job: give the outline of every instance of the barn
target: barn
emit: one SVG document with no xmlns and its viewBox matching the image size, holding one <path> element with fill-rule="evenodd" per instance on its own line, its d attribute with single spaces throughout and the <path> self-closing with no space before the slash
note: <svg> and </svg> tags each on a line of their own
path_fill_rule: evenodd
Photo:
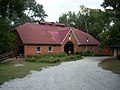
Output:
<svg viewBox="0 0 120 90">
<path fill-rule="evenodd" d="M 50 22 L 41 22 L 37 23 L 26 23 L 15 28 L 15 30 L 18 36 L 17 44 L 19 52 L 19 54 L 21 54 L 25 56 L 31 55 L 46 54 L 54 54 L 66 52 L 66 53 L 73 54 L 77 52 L 81 52 L 89 50 L 92 51 L 97 54 L 98 52 L 99 54 L 99 47 L 98 47 L 100 43 L 94 37 L 89 34 L 75 28 L 67 26 L 65 24 Z"/>
</svg>

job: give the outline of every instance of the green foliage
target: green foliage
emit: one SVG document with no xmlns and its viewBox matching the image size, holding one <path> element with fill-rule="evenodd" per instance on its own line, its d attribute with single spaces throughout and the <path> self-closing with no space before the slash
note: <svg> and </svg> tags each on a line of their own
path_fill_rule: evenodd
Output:
<svg viewBox="0 0 120 90">
<path fill-rule="evenodd" d="M 91 9 L 86 7 L 82 5 L 81 7 L 80 5 L 80 9 L 77 14 L 74 12 L 69 11 L 69 12 L 64 14 L 59 17 L 59 22 L 61 23 L 65 23 L 66 25 L 74 27 L 83 31 L 87 32 L 93 36 L 94 37 L 101 42 L 101 43 L 100 47 L 103 48 L 110 45 L 118 44 L 120 41 L 119 36 L 120 38 L 120 5 L 119 0 L 104 0 L 104 1 L 102 5 L 105 9 L 105 11 L 102 11 L 98 9 Z M 112 7 L 110 8 L 106 9 L 108 8 L 106 7 Z"/>
<path fill-rule="evenodd" d="M 10 25 L 0 18 L 0 54 L 4 53 L 6 48 L 10 48 L 14 46 L 15 36 L 13 32 L 12 33 Z"/>
<path fill-rule="evenodd" d="M 67 57 L 66 56 L 65 61 L 69 61 L 80 60 L 82 58 L 81 55 L 71 55 Z"/>
<path fill-rule="evenodd" d="M 0 0 L 0 17 L 4 18 L 2 19 L 8 19 L 6 18 L 10 19 L 14 14 L 15 12 L 17 17 L 15 18 L 22 16 L 24 8 L 24 6 L 26 2 L 26 0 Z"/>
<path fill-rule="evenodd" d="M 34 0 L 0 0 L 0 17 L 4 18 L 3 19 L 8 21 L 9 23 L 10 24 L 15 26 L 23 24 L 27 22 L 34 22 L 37 20 L 35 19 L 40 20 L 44 20 L 44 19 L 47 15 L 43 9 L 43 5 L 41 5 L 35 2 L 37 1 Z"/>
<path fill-rule="evenodd" d="M 66 53 L 63 53 L 59 54 L 55 54 L 51 55 L 49 54 L 45 55 L 41 55 L 31 56 L 27 58 L 26 57 L 26 61 L 33 62 L 41 62 L 54 63 L 65 61 L 70 61 L 77 60 L 82 58 L 81 55 L 67 55 Z"/>
<path fill-rule="evenodd" d="M 26 0 L 26 2 L 24 6 L 24 11 L 22 12 L 24 12 L 22 16 L 23 17 L 21 17 L 17 19 L 16 18 L 16 14 L 13 18 L 12 21 L 14 21 L 14 25 L 16 26 L 17 25 L 24 24 L 26 22 L 36 22 L 37 20 L 44 21 L 44 18 L 48 16 L 47 15 L 43 9 L 43 5 L 41 5 L 35 2 L 37 1 L 33 0 Z"/>
<path fill-rule="evenodd" d="M 100 40 L 100 36 L 102 32 L 103 31 L 105 30 L 107 25 L 107 23 L 106 25 L 107 18 L 105 22 L 103 19 L 104 16 L 103 15 L 104 12 L 98 9 L 91 9 L 86 7 L 82 5 L 81 4 L 80 9 L 77 14 L 74 12 L 69 11 L 68 13 L 63 14 L 59 17 L 59 21 L 60 23 L 64 23 L 69 26 L 71 26 L 83 31 L 87 32 L 93 36 L 97 39 Z"/>
<path fill-rule="evenodd" d="M 112 16 L 113 20 L 114 20 L 118 18 L 120 19 L 119 15 L 120 17 L 120 4 L 119 0 L 104 0 L 103 4 L 102 5 L 105 9 L 107 14 L 108 12 L 109 14 L 110 17 L 110 14 L 114 16 Z M 107 7 L 112 7 L 109 9 L 107 9 Z M 108 11 L 108 10 L 109 10 L 110 11 Z"/>
<path fill-rule="evenodd" d="M 119 44 L 120 42 L 120 37 L 119 39 L 120 35 L 120 21 L 118 21 L 109 29 L 108 34 L 109 32 L 108 45 L 110 45 Z M 112 41 L 112 42 L 111 43 L 111 41 Z"/>
<path fill-rule="evenodd" d="M 105 19 L 108 18 L 109 18 L 109 21 L 114 24 L 108 26 L 110 27 L 106 30 L 108 31 L 103 32 L 103 34 L 101 36 L 103 43 L 102 41 L 103 45 L 109 46 L 107 45 L 110 45 L 119 44 L 120 40 L 119 38 L 120 36 L 120 5 L 119 0 L 104 0 L 103 4 L 102 5 L 105 9 L 105 15 L 106 15 Z M 107 7 L 111 7 L 112 8 L 107 8 Z"/>
<path fill-rule="evenodd" d="M 0 54 L 5 52 L 6 47 L 7 48 L 9 48 L 13 47 L 15 39 L 15 35 L 12 33 L 11 28 L 15 27 L 15 26 L 23 24 L 27 22 L 33 22 L 37 19 L 41 20 L 45 20 L 44 19 L 47 15 L 43 9 L 43 5 L 41 5 L 35 2 L 37 1 L 34 0 L 0 0 Z"/>
<path fill-rule="evenodd" d="M 11 23 L 17 20 L 17 19 L 23 15 L 24 7 L 24 3 L 25 5 L 26 0 L 0 0 L 0 54 L 4 53 L 6 50 L 6 49 L 10 48 L 9 49 L 14 46 L 15 40 L 15 36 L 13 32 L 11 31 L 12 25 L 11 27 Z M 12 21 L 12 19 L 15 15 L 15 19 L 16 20 Z"/>
<path fill-rule="evenodd" d="M 120 56 L 119 54 L 116 58 L 119 60 L 120 60 Z"/>
<path fill-rule="evenodd" d="M 93 51 L 88 50 L 86 51 L 81 52 L 82 55 L 85 56 L 94 56 L 95 54 L 94 55 Z"/>
</svg>

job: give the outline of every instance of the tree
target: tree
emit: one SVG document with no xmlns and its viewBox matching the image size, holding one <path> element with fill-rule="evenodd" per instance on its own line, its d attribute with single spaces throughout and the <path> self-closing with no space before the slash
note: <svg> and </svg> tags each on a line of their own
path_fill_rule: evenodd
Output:
<svg viewBox="0 0 120 90">
<path fill-rule="evenodd" d="M 24 12 L 22 16 L 22 17 L 16 19 L 16 14 L 14 14 L 15 16 L 14 15 L 11 21 L 12 23 L 13 21 L 15 26 L 22 24 L 24 24 L 26 22 L 34 22 L 38 20 L 43 21 L 44 21 L 44 18 L 48 16 L 47 15 L 43 9 L 43 5 L 41 5 L 35 2 L 37 1 L 34 0 L 27 0 L 24 6 Z"/>
<path fill-rule="evenodd" d="M 16 18 L 18 18 L 22 16 L 23 15 L 24 5 L 26 1 L 27 0 L 0 0 L 0 54 L 4 53 L 7 48 L 10 48 L 14 46 L 14 44 L 15 36 L 13 32 L 11 32 L 11 27 L 13 26 L 9 25 L 12 23 L 9 23 L 9 19 L 10 21 L 11 19 L 14 15 L 15 12 L 16 14 Z"/>
<path fill-rule="evenodd" d="M 11 26 L 6 22 L 0 18 L 0 54 L 4 53 L 6 48 L 10 48 L 14 46 L 14 43 L 13 45 L 15 38 L 14 32 L 13 34 L 11 31 Z"/>
<path fill-rule="evenodd" d="M 10 48 L 14 46 L 15 36 L 13 32 L 11 31 L 11 27 L 12 28 L 18 25 L 22 24 L 26 22 L 33 22 L 37 19 L 41 20 L 45 20 L 44 19 L 47 15 L 43 9 L 43 6 L 39 4 L 37 4 L 35 0 L 0 0 L 0 54 L 5 52 L 5 49 L 9 47 Z"/>
<path fill-rule="evenodd" d="M 120 17 L 120 4 L 119 0 L 104 0 L 103 4 L 100 6 L 103 6 L 105 8 L 106 12 L 107 13 L 109 13 L 113 15 L 112 17 L 114 17 L 112 18 L 116 20 L 118 17 L 120 19 L 119 15 Z M 107 7 L 111 7 L 108 9 L 107 8 Z M 108 10 L 110 11 L 108 12 L 107 9 Z"/>
<path fill-rule="evenodd" d="M 86 32 L 90 34 L 96 38 L 96 39 L 100 40 L 100 38 L 102 31 L 104 31 L 108 25 L 107 23 L 106 25 L 107 18 L 105 22 L 103 19 L 103 14 L 104 12 L 98 9 L 91 9 L 86 7 L 82 5 L 81 4 L 80 9 L 79 11 L 76 15 L 75 12 L 68 11 L 70 12 L 63 14 L 61 14 L 63 15 L 59 17 L 59 22 L 61 23 L 65 23 L 65 24 L 76 28 Z"/>
<path fill-rule="evenodd" d="M 10 19 L 14 14 L 15 12 L 17 17 L 23 16 L 22 15 L 24 10 L 24 6 L 26 2 L 26 0 L 0 0 L 0 17 L 2 17 L 4 19 Z"/>
<path fill-rule="evenodd" d="M 88 17 L 89 13 L 89 10 L 91 9 L 84 7 L 86 6 L 82 5 L 80 6 L 80 10 L 76 15 L 75 12 L 68 11 L 70 12 L 63 14 L 61 14 L 63 15 L 59 17 L 59 21 L 60 23 L 64 23 L 69 26 L 75 27 L 76 28 L 87 32 L 88 28 L 87 30 L 87 24 L 89 23 L 87 23 L 89 16 Z"/>
<path fill-rule="evenodd" d="M 33 22 L 37 20 L 44 20 L 45 17 L 47 17 L 47 15 L 43 9 L 43 5 L 41 5 L 35 2 L 37 1 L 34 0 L 1 0 L 0 3 L 0 17 L 2 17 L 5 21 L 6 19 L 9 23 L 10 24 L 15 26 L 26 23 L 27 22 Z"/>
<path fill-rule="evenodd" d="M 105 9 L 105 13 L 107 18 L 109 18 L 109 21 L 112 22 L 112 25 L 110 25 L 106 32 L 103 33 L 101 37 L 102 37 L 102 41 L 104 42 L 104 45 L 109 46 L 107 45 L 112 45 L 120 43 L 120 38 L 119 40 L 120 34 L 120 16 L 119 18 L 120 14 L 120 4 L 119 0 L 104 0 L 103 4 L 102 5 Z"/>
</svg>

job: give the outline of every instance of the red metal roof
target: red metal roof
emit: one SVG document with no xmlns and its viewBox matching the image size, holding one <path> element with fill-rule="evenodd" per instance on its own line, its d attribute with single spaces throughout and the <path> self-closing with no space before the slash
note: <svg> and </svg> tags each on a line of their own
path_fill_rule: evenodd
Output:
<svg viewBox="0 0 120 90">
<path fill-rule="evenodd" d="M 90 45 L 98 45 L 99 43 L 95 38 L 88 34 L 84 32 L 79 30 L 72 27 L 63 26 L 59 27 L 61 26 L 52 25 L 54 26 L 51 25 L 55 23 L 52 23 L 49 27 L 49 25 L 47 25 L 43 24 L 45 25 L 40 24 L 26 23 L 26 24 L 16 27 L 16 29 L 24 45 L 25 44 L 62 44 L 63 41 L 64 43 L 64 39 L 69 32 L 72 31 L 73 34 L 77 41 L 79 45 L 85 45 L 83 44 Z M 64 24 L 59 24 L 62 25 Z M 48 24 L 48 22 L 46 23 Z"/>
</svg>

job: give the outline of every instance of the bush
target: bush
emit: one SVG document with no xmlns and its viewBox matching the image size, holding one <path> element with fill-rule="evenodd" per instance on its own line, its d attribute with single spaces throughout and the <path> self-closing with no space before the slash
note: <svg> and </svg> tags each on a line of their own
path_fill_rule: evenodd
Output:
<svg viewBox="0 0 120 90">
<path fill-rule="evenodd" d="M 120 60 L 120 56 L 119 54 L 116 58 L 119 60 Z"/>
<path fill-rule="evenodd" d="M 56 54 L 50 55 L 53 57 L 66 57 L 67 55 L 67 53 L 62 53 L 60 54 Z"/>
<path fill-rule="evenodd" d="M 66 53 L 62 53 L 60 54 L 56 54 L 50 55 L 52 54 L 47 55 L 49 54 L 45 55 L 42 55 L 30 56 L 27 58 L 26 57 L 26 61 L 31 62 L 42 62 L 51 63 L 55 63 L 63 61 L 69 61 L 81 59 L 81 55 L 67 55 Z"/>
<path fill-rule="evenodd" d="M 65 58 L 65 61 L 77 60 L 82 58 L 81 55 L 69 55 L 69 56 Z"/>
<path fill-rule="evenodd" d="M 40 59 L 36 61 L 40 62 L 51 63 L 56 63 L 60 61 L 59 59 Z"/>
<path fill-rule="evenodd" d="M 86 56 L 92 56 L 96 55 L 92 52 L 94 51 L 86 50 L 88 51 L 78 52 L 74 53 L 77 55 Z"/>
<path fill-rule="evenodd" d="M 36 58 L 34 57 L 29 58 L 31 57 L 28 58 L 24 60 L 27 61 L 32 62 L 36 62 Z"/>
</svg>

